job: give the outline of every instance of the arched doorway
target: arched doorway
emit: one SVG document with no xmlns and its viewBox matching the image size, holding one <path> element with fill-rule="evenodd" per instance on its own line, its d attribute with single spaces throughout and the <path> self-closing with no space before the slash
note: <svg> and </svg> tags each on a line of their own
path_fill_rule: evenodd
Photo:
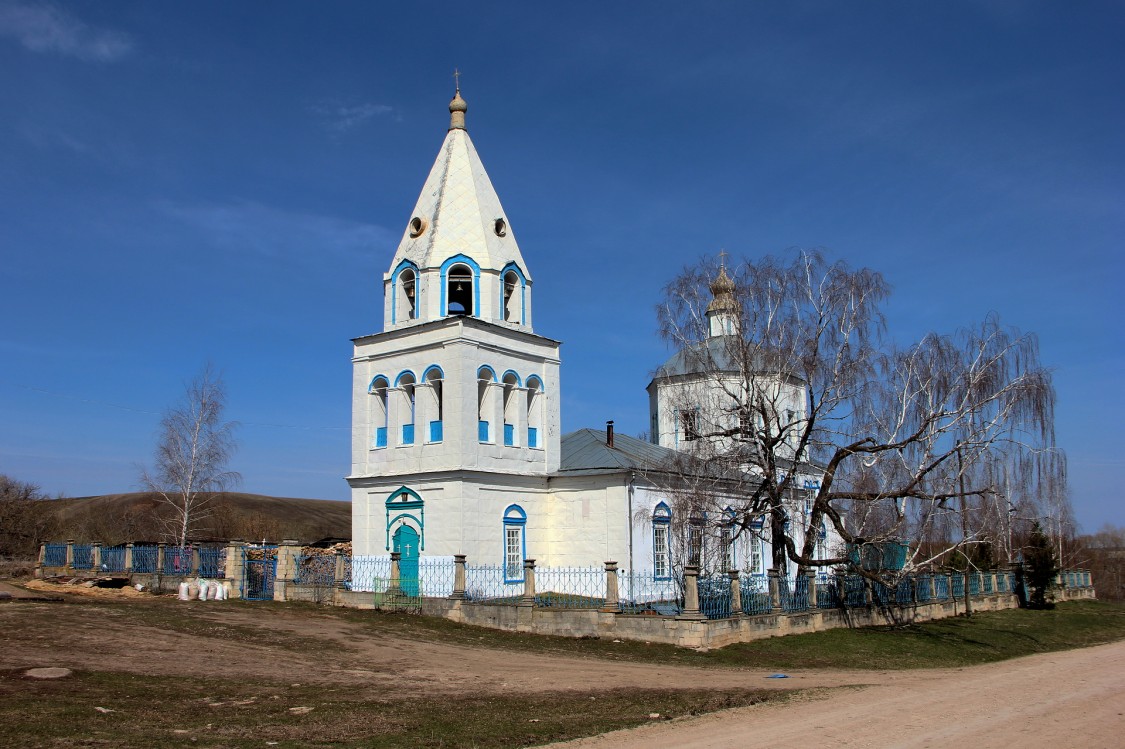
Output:
<svg viewBox="0 0 1125 749">
<path fill-rule="evenodd" d="M 399 587 L 403 594 L 409 596 L 419 596 L 419 533 L 411 526 L 403 523 L 396 530 L 393 536 L 393 551 L 400 553 L 399 566 Z"/>
</svg>

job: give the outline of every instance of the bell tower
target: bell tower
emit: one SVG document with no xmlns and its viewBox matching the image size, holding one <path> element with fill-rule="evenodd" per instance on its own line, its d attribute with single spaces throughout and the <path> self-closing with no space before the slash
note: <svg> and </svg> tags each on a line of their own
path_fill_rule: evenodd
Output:
<svg viewBox="0 0 1125 749">
<path fill-rule="evenodd" d="M 439 553 L 459 553 L 469 547 L 462 534 L 471 532 L 472 513 L 499 500 L 502 485 L 546 486 L 546 477 L 558 470 L 560 458 L 559 342 L 535 334 L 532 325 L 532 279 L 506 214 L 465 127 L 467 105 L 458 88 L 449 106 L 449 127 L 383 279 L 384 315 L 382 331 L 353 339 L 352 468 L 348 479 L 353 491 L 353 537 L 359 553 L 381 553 L 385 545 L 376 505 L 402 487 L 416 493 L 425 510 L 429 530 L 419 527 L 420 540 L 432 545 L 434 537 L 446 538 Z M 440 532 L 433 529 L 433 501 L 458 502 L 456 512 L 446 503 Z"/>
</svg>

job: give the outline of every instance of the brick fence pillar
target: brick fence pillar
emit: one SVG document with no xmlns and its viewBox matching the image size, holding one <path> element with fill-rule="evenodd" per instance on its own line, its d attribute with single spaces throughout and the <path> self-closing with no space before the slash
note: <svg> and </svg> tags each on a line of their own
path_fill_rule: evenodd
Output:
<svg viewBox="0 0 1125 749">
<path fill-rule="evenodd" d="M 684 586 L 684 606 L 680 619 L 703 619 L 704 615 L 700 611 L 698 588 L 699 567 L 694 565 L 685 565 L 683 574 Z"/>
<path fill-rule="evenodd" d="M 69 538 L 66 542 L 66 547 L 65 566 L 64 573 L 68 575 L 73 574 L 74 554 L 74 547 L 75 541 Z"/>
</svg>

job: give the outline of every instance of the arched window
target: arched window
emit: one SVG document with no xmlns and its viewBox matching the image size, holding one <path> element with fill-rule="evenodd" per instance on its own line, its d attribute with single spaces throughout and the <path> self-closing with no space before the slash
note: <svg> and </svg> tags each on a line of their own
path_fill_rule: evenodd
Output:
<svg viewBox="0 0 1125 749">
<path fill-rule="evenodd" d="M 500 296 L 499 304 L 500 320 L 522 324 L 526 323 L 526 280 L 522 271 L 515 263 L 509 263 L 501 273 Z"/>
<path fill-rule="evenodd" d="M 418 296 L 419 278 L 417 268 L 411 261 L 403 260 L 396 269 L 392 281 L 392 323 L 397 323 L 418 318 Z"/>
<path fill-rule="evenodd" d="M 436 365 L 432 365 L 423 372 L 423 382 L 427 387 L 428 393 L 427 414 L 429 421 L 428 441 L 432 443 L 441 442 L 443 438 L 443 371 Z"/>
<path fill-rule="evenodd" d="M 504 558 L 504 574 L 506 583 L 522 582 L 523 578 L 523 561 L 526 557 L 526 529 L 527 515 L 519 505 L 512 504 L 506 509 L 503 516 Z"/>
<path fill-rule="evenodd" d="M 442 297 L 442 316 L 460 315 L 479 316 L 479 300 L 480 266 L 466 255 L 460 254 L 446 260 L 441 267 Z"/>
<path fill-rule="evenodd" d="M 388 407 L 388 397 L 389 381 L 385 376 L 379 375 L 373 378 L 368 392 L 373 396 L 373 405 L 371 409 L 371 422 L 374 426 L 373 443 L 374 448 L 387 448 L 387 429 L 389 412 Z"/>
<path fill-rule="evenodd" d="M 495 400 L 498 396 L 496 383 L 496 376 L 494 370 L 487 365 L 483 365 L 478 370 L 477 376 L 478 380 L 478 440 L 482 443 L 489 443 L 493 441 L 494 437 L 490 428 L 496 412 L 496 405 Z"/>
<path fill-rule="evenodd" d="M 398 401 L 398 414 L 401 425 L 400 445 L 413 445 L 415 437 L 414 431 L 416 406 L 416 378 L 412 372 L 404 371 L 396 378 L 395 387 L 399 392 Z"/>
<path fill-rule="evenodd" d="M 543 386 L 541 379 L 536 375 L 530 375 L 526 381 L 526 391 L 527 404 L 526 408 L 527 422 L 527 448 L 541 448 L 544 401 Z"/>
<path fill-rule="evenodd" d="M 763 518 L 757 518 L 751 521 L 750 531 L 751 530 L 749 542 L 749 557 L 746 571 L 751 574 L 758 575 L 764 574 L 765 570 L 763 550 L 765 541 L 764 532 L 764 527 L 765 523 Z"/>
<path fill-rule="evenodd" d="M 671 578 L 670 529 L 672 515 L 667 503 L 661 502 L 653 509 L 653 562 L 654 578 L 660 580 Z"/>
<path fill-rule="evenodd" d="M 727 507 L 723 513 L 720 529 L 720 543 L 723 567 L 723 571 L 727 571 L 737 569 L 737 556 L 734 541 L 734 531 L 737 514 L 733 508 Z"/>
<path fill-rule="evenodd" d="M 502 377 L 503 388 L 504 428 L 504 446 L 516 446 L 516 426 L 519 416 L 520 404 L 519 393 L 521 386 L 520 375 L 509 369 Z"/>
</svg>

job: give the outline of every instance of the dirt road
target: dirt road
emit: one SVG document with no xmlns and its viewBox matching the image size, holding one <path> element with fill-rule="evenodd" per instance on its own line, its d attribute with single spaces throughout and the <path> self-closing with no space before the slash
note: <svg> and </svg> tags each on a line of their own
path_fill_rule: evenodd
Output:
<svg viewBox="0 0 1125 749">
<path fill-rule="evenodd" d="M 626 749 L 668 745 L 684 749 L 791 746 L 904 748 L 911 747 L 988 747 L 1114 749 L 1125 746 L 1125 641 L 1086 649 L 1039 655 L 1000 663 L 955 670 L 906 672 L 881 685 L 827 692 L 822 698 L 736 709 L 693 719 L 663 723 L 552 746 L 570 749 Z"/>
</svg>

